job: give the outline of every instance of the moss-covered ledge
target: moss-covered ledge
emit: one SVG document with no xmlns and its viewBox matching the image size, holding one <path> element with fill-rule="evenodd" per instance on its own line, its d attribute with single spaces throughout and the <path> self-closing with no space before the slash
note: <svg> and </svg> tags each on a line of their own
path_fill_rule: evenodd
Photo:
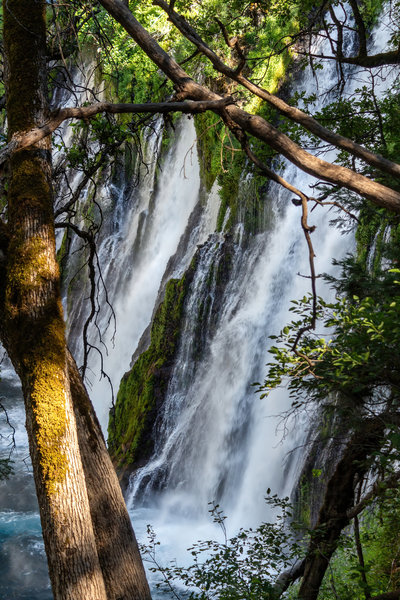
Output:
<svg viewBox="0 0 400 600">
<path fill-rule="evenodd" d="M 185 301 L 195 270 L 195 258 L 188 270 L 181 279 L 171 279 L 167 284 L 164 298 L 156 312 L 151 329 L 151 342 L 149 348 L 141 354 L 131 369 L 122 378 L 115 405 L 111 411 L 108 432 L 108 445 L 110 454 L 120 479 L 124 480 L 137 468 L 143 465 L 151 456 L 154 446 L 153 428 L 157 416 L 164 401 L 168 387 L 180 338 L 181 326 Z"/>
</svg>

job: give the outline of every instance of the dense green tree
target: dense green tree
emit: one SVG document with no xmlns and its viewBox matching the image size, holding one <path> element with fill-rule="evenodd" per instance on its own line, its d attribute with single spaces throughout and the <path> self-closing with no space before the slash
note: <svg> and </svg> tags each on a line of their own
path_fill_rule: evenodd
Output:
<svg viewBox="0 0 400 600">
<path fill-rule="evenodd" d="M 398 437 L 400 390 L 398 355 L 400 317 L 398 268 L 380 272 L 372 276 L 367 272 L 363 280 L 354 280 L 355 264 L 353 260 L 345 260 L 343 279 L 333 282 L 341 290 L 358 285 L 360 295 L 348 295 L 337 297 L 335 302 L 327 303 L 319 297 L 316 309 L 320 333 L 316 333 L 312 325 L 315 317 L 312 297 L 306 297 L 293 303 L 292 311 L 299 317 L 282 330 L 271 350 L 275 361 L 270 363 L 268 377 L 260 389 L 264 394 L 285 382 L 293 399 L 290 412 L 296 412 L 308 406 L 318 406 L 325 416 L 335 416 L 328 434 L 340 440 L 340 459 L 332 473 L 328 474 L 324 499 L 310 541 L 306 557 L 303 577 L 297 597 L 307 599 L 316 598 L 331 559 L 339 544 L 341 532 L 362 512 L 375 495 L 398 485 L 399 474 L 397 467 L 399 455 Z M 376 482 L 375 487 L 362 501 L 356 492 L 368 478 Z M 395 588 L 388 597 L 398 598 L 400 590 Z M 389 246 L 397 246 L 394 239 Z"/>
</svg>

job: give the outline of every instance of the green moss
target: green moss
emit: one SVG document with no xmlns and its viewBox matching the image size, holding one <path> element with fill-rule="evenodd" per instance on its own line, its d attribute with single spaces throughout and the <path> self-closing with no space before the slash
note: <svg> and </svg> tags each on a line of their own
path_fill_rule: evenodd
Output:
<svg viewBox="0 0 400 600">
<path fill-rule="evenodd" d="M 262 197 L 266 190 L 267 178 L 257 170 L 253 173 L 249 164 L 238 143 L 232 136 L 227 135 L 221 121 L 212 113 L 206 113 L 195 116 L 201 180 L 208 193 L 217 178 L 221 203 L 217 220 L 217 231 L 221 231 L 229 208 L 229 216 L 226 226 L 227 232 L 239 222 L 243 223 L 247 233 L 256 233 L 264 228 L 264 201 Z M 266 164 L 274 157 L 274 153 L 266 144 L 253 140 L 253 149 L 260 160 Z M 256 113 L 270 121 L 275 119 L 276 115 L 269 106 L 261 105 L 256 107 Z M 244 180 L 243 173 L 251 176 Z"/>
<path fill-rule="evenodd" d="M 356 232 L 357 250 L 357 255 L 361 263 L 365 265 L 376 235 L 382 222 L 378 214 L 374 219 L 374 215 L 366 215 L 365 217 L 361 216 Z"/>
<path fill-rule="evenodd" d="M 126 141 L 123 146 L 124 155 L 123 156 L 123 169 L 124 177 L 125 181 L 131 181 L 134 179 L 136 171 L 138 152 L 138 147 L 132 142 Z"/>
<path fill-rule="evenodd" d="M 235 168 L 219 176 L 221 203 L 217 220 L 217 230 L 221 232 L 226 217 L 226 213 L 229 207 L 229 217 L 224 228 L 228 231 L 237 223 L 243 223 L 246 233 L 255 234 L 264 230 L 267 224 L 265 217 L 266 188 L 265 181 L 260 178 L 253 176 L 244 180 L 242 177 L 245 167 L 242 157 L 238 157 L 238 163 Z"/>
<path fill-rule="evenodd" d="M 12 156 L 11 169 L 11 177 L 9 183 L 10 220 L 16 215 L 19 217 L 25 210 L 47 212 L 43 215 L 50 223 L 53 219 L 53 212 L 51 202 L 44 203 L 42 199 L 52 197 L 52 193 L 50 181 L 50 173 L 47 172 L 47 166 L 42 159 L 40 150 L 22 150 Z M 15 212 L 13 212 L 13 203 L 15 200 Z"/>
<path fill-rule="evenodd" d="M 218 135 L 220 117 L 209 111 L 195 116 L 194 119 L 197 136 L 197 147 L 199 156 L 200 172 L 201 180 L 205 186 L 207 193 L 211 190 L 215 180 L 221 169 L 219 154 L 220 154 L 220 143 Z"/>
<path fill-rule="evenodd" d="M 230 210 L 229 218 L 225 228 L 228 230 L 237 222 L 239 194 L 239 187 L 240 175 L 236 169 L 232 169 L 225 173 L 219 176 L 221 203 L 217 221 L 217 226 L 218 230 L 221 230 L 225 217 L 228 206 Z"/>
<path fill-rule="evenodd" d="M 66 257 L 67 253 L 68 232 L 67 228 L 65 228 L 65 229 L 60 247 L 58 251 L 57 252 L 57 261 L 59 265 L 60 266 L 64 258 Z"/>
<path fill-rule="evenodd" d="M 15 153 L 11 160 L 11 175 L 9 193 L 9 214 L 12 233 L 9 249 L 9 257 L 6 291 L 6 311 L 11 321 L 16 319 L 18 323 L 23 315 L 19 313 L 31 302 L 31 293 L 42 284 L 57 279 L 58 271 L 54 262 L 54 257 L 49 249 L 55 246 L 52 210 L 52 196 L 50 186 L 43 168 L 43 163 L 37 152 L 28 150 Z M 26 234 L 34 222 L 37 230 L 36 234 Z"/>
<path fill-rule="evenodd" d="M 179 343 L 181 319 L 183 314 L 185 298 L 194 272 L 195 263 L 193 263 L 181 280 L 173 279 L 167 283 L 164 299 L 157 310 L 151 330 L 151 342 L 149 347 L 138 359 L 130 371 L 123 376 L 117 396 L 115 408 L 110 417 L 108 443 L 111 456 L 118 469 L 123 469 L 149 457 L 153 447 L 152 430 L 157 412 L 164 400 L 175 355 Z"/>
<path fill-rule="evenodd" d="M 303 475 L 300 480 L 298 487 L 298 496 L 296 504 L 296 517 L 301 525 L 307 528 L 311 528 L 311 484 L 307 477 Z"/>
<path fill-rule="evenodd" d="M 48 287 L 58 280 L 58 269 L 54 257 L 49 257 L 48 246 L 40 237 L 34 237 L 23 243 L 18 244 L 18 237 L 12 241 L 10 254 L 15 260 L 9 271 L 6 292 L 6 301 L 7 323 L 13 342 L 14 350 L 22 365 L 21 371 L 26 381 L 27 397 L 27 412 L 32 415 L 32 425 L 35 443 L 39 456 L 39 463 L 44 485 L 48 495 L 55 493 L 59 484 L 64 480 L 68 467 L 68 461 L 63 449 L 67 425 L 65 405 L 66 384 L 65 377 L 65 334 L 61 303 L 48 293 Z M 45 304 L 37 303 L 35 299 L 42 295 L 47 299 Z"/>
<path fill-rule="evenodd" d="M 20 242 L 18 236 L 12 240 L 10 256 L 15 260 L 9 271 L 6 292 L 6 303 L 7 323 L 13 342 L 14 351 L 20 362 L 26 389 L 27 413 L 32 415 L 32 426 L 43 482 L 48 495 L 55 493 L 59 484 L 64 480 L 68 467 L 68 461 L 63 449 L 67 425 L 65 406 L 66 383 L 65 378 L 65 334 L 61 303 L 47 291 L 58 278 L 58 271 L 54 256 L 49 257 L 48 246 L 40 237 L 34 237 L 24 242 Z M 45 304 L 37 303 L 35 299 L 42 296 L 47 298 Z"/>
<path fill-rule="evenodd" d="M 49 323 L 46 318 L 46 327 L 39 346 L 35 346 L 35 354 L 31 355 L 27 362 L 30 362 L 31 380 L 30 384 L 31 392 L 29 397 L 34 418 L 33 427 L 36 433 L 35 437 L 39 456 L 41 470 L 47 494 L 52 495 L 57 491 L 58 485 L 64 481 L 68 468 L 68 460 L 64 452 L 65 438 L 67 427 L 65 398 L 65 341 L 64 324 L 58 313 Z"/>
<path fill-rule="evenodd" d="M 361 213 L 359 222 L 356 233 L 357 249 L 357 257 L 360 264 L 365 268 L 372 271 L 373 275 L 377 273 L 381 267 L 382 259 L 382 253 L 385 249 L 385 232 L 389 226 L 391 229 L 391 237 L 390 244 L 396 247 L 396 233 L 398 229 L 397 217 L 380 209 L 375 209 L 371 212 L 368 208 Z"/>
</svg>

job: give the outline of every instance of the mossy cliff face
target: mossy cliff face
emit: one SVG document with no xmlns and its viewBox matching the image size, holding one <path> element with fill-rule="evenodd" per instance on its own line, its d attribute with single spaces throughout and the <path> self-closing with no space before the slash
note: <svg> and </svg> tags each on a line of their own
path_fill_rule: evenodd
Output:
<svg viewBox="0 0 400 600">
<path fill-rule="evenodd" d="M 368 206 L 360 215 L 356 233 L 357 249 L 357 260 L 364 270 L 368 271 L 372 276 L 377 276 L 382 268 L 382 262 L 388 258 L 397 260 L 400 244 L 400 228 L 399 217 L 384 211 L 381 209 L 368 211 Z"/>
<path fill-rule="evenodd" d="M 221 123 L 217 116 L 210 112 L 195 116 L 195 121 L 201 180 L 206 192 L 210 192 L 214 182 L 218 180 L 221 203 L 217 221 L 217 231 L 228 231 L 241 221 L 244 225 L 247 233 L 258 233 L 255 223 L 259 218 L 254 219 L 254 209 L 257 204 L 257 217 L 263 214 L 263 207 L 259 197 L 260 182 L 253 177 L 244 185 L 243 177 L 245 173 L 246 161 L 242 152 L 227 152 L 220 143 L 225 130 L 221 130 Z M 251 187 L 251 194 L 247 192 L 247 187 Z"/>
<path fill-rule="evenodd" d="M 233 231 L 234 227 L 239 224 L 243 225 L 245 233 L 250 236 L 261 232 L 268 228 L 269 224 L 265 208 L 269 205 L 268 188 L 269 180 L 261 173 L 254 169 L 245 156 L 236 140 L 228 137 L 221 120 L 210 111 L 196 116 L 194 120 L 196 129 L 201 181 L 207 195 L 216 180 L 218 184 L 221 201 L 216 227 L 217 231 Z M 270 164 L 274 153 L 264 144 L 257 148 L 257 154 L 264 164 Z M 276 115 L 267 108 L 256 112 L 270 121 L 276 120 Z"/>
<path fill-rule="evenodd" d="M 124 486 L 129 474 L 146 463 L 153 453 L 158 421 L 173 373 L 181 342 L 181 333 L 184 329 L 190 341 L 190 376 L 186 373 L 185 377 L 194 377 L 197 362 L 205 353 L 207 344 L 214 334 L 226 299 L 225 292 L 229 283 L 235 259 L 235 244 L 231 235 L 225 237 L 214 235 L 204 244 L 199 246 L 188 270 L 180 280 L 173 279 L 168 282 L 164 299 L 156 312 L 151 329 L 151 342 L 147 350 L 140 354 L 131 370 L 123 378 L 120 385 L 115 408 L 111 413 L 109 427 L 109 451 Z M 213 258 L 209 263 L 209 269 L 204 276 L 204 262 L 211 251 Z M 188 318 L 191 322 L 188 334 Z"/>
<path fill-rule="evenodd" d="M 180 338 L 180 329 L 186 296 L 195 271 L 195 261 L 193 261 L 189 269 L 181 279 L 172 279 L 167 283 L 164 299 L 156 311 L 151 330 L 151 342 L 149 347 L 137 360 L 130 371 L 126 373 L 122 379 L 114 408 L 111 413 L 108 434 L 109 450 L 113 461 L 120 475 L 128 474 L 147 460 L 151 455 L 154 445 L 152 433 L 155 420 L 165 397 Z"/>
</svg>

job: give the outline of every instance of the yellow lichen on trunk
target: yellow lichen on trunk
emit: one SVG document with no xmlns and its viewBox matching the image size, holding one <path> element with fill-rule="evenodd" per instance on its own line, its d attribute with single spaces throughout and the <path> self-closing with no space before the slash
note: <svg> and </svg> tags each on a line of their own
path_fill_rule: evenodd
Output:
<svg viewBox="0 0 400 600">
<path fill-rule="evenodd" d="M 54 318 L 47 324 L 41 340 L 40 347 L 34 345 L 34 355 L 28 357 L 25 364 L 30 375 L 30 403 L 33 414 L 33 426 L 43 481 L 48 495 L 53 494 L 64 480 L 69 467 L 64 445 L 67 427 L 66 396 L 64 327 L 59 318 Z"/>
<path fill-rule="evenodd" d="M 56 256 L 51 175 L 51 141 L 49 137 L 29 148 L 11 153 L 9 166 L 8 213 L 9 238 L 4 299 L 4 343 L 22 382 L 26 412 L 26 423 L 50 576 L 55 600 L 107 599 L 99 562 L 78 441 L 68 376 L 65 331 L 60 295 L 59 272 Z M 45 0 L 9 0 L 4 5 L 4 44 L 7 66 L 7 111 L 10 136 L 40 126 L 48 117 L 47 86 Z"/>
</svg>

